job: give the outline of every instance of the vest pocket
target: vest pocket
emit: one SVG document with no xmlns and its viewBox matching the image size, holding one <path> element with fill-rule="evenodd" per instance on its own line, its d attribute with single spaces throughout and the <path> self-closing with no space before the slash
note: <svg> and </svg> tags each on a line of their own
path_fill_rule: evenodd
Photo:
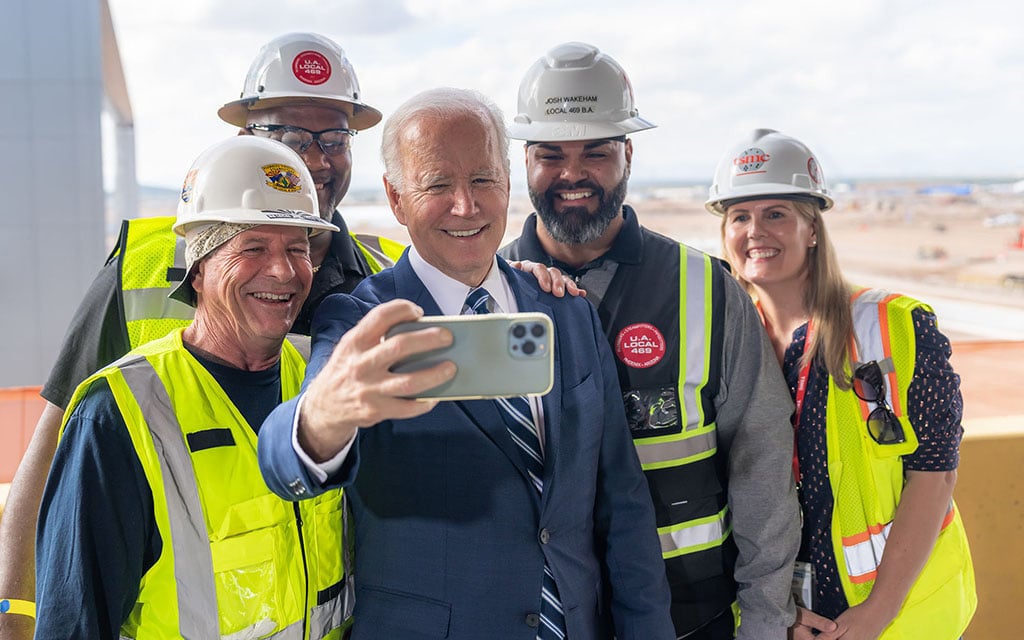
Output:
<svg viewBox="0 0 1024 640">
<path fill-rule="evenodd" d="M 211 533 L 210 548 L 212 556 L 215 586 L 222 633 L 229 634 L 246 628 L 255 621 L 272 620 L 278 630 L 301 618 L 305 607 L 301 552 L 296 536 L 295 518 L 290 505 L 270 495 L 262 496 L 233 505 L 224 512 L 217 531 Z"/>
<path fill-rule="evenodd" d="M 664 386 L 655 388 L 639 389 L 632 389 L 623 393 L 623 400 L 630 430 L 634 438 L 643 438 L 676 434 L 682 432 L 682 425 L 676 387 L 672 386 Z"/>
<path fill-rule="evenodd" d="M 218 609 L 220 613 L 222 633 L 229 634 L 245 628 L 254 621 L 269 619 L 274 621 L 276 630 L 286 626 L 289 620 L 283 618 L 285 612 L 302 611 L 302 592 L 296 593 L 288 589 L 289 575 L 279 575 L 274 555 L 279 551 L 278 534 L 270 528 L 248 533 L 217 542 L 211 542 Z"/>
</svg>

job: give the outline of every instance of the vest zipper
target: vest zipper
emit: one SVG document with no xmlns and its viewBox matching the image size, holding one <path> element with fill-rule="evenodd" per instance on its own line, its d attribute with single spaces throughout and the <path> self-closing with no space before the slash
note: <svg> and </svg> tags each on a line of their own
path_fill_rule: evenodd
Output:
<svg viewBox="0 0 1024 640">
<path fill-rule="evenodd" d="M 300 550 L 303 563 L 305 591 L 304 595 L 302 620 L 303 618 L 303 630 L 302 639 L 309 639 L 309 616 L 312 610 L 310 598 L 310 583 L 309 569 L 307 560 L 303 530 L 303 522 L 300 508 L 298 502 L 292 502 L 293 506 Z"/>
</svg>

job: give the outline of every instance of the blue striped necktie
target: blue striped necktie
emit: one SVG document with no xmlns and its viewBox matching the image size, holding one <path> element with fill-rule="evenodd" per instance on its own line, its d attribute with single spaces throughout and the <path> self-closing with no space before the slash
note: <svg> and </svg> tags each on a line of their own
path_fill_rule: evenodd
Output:
<svg viewBox="0 0 1024 640">
<path fill-rule="evenodd" d="M 512 439 L 522 452 L 530 478 L 539 495 L 543 493 L 543 454 L 529 402 L 524 396 L 515 396 L 496 400 L 504 415 L 507 429 Z M 537 640 L 561 640 L 566 637 L 564 613 L 553 575 L 545 561 L 540 617 L 537 635 Z M 491 298 L 489 292 L 481 287 L 471 291 L 466 298 L 465 305 L 471 313 L 480 314 L 490 313 L 489 303 Z"/>
</svg>

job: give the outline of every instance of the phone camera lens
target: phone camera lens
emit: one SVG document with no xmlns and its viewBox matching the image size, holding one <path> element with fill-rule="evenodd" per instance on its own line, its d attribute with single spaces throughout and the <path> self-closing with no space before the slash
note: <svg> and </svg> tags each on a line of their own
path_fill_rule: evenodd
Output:
<svg viewBox="0 0 1024 640">
<path fill-rule="evenodd" d="M 532 325 L 531 329 L 531 333 L 535 338 L 539 338 L 545 334 L 545 327 L 540 323 Z"/>
<path fill-rule="evenodd" d="M 534 342 L 528 340 L 522 344 L 522 352 L 527 355 L 531 355 L 536 351 L 536 346 Z"/>
<path fill-rule="evenodd" d="M 521 338 L 525 337 L 527 330 L 523 325 L 515 325 L 512 329 L 512 335 L 516 338 Z"/>
</svg>

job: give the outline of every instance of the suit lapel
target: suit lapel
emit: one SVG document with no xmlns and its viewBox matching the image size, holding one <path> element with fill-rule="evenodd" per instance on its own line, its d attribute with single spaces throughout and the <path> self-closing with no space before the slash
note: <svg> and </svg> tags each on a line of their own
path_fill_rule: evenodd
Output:
<svg viewBox="0 0 1024 640">
<path fill-rule="evenodd" d="M 528 475 L 523 453 L 513 441 L 507 429 L 506 423 L 498 404 L 493 400 L 466 400 L 454 402 L 457 406 L 470 421 L 493 443 L 503 452 L 520 474 L 526 484 L 532 491 L 532 484 Z"/>
<path fill-rule="evenodd" d="M 395 266 L 393 270 L 393 281 L 395 289 L 395 298 L 401 298 L 411 301 L 423 308 L 426 315 L 441 315 L 441 310 L 413 269 L 406 252 Z"/>
</svg>

